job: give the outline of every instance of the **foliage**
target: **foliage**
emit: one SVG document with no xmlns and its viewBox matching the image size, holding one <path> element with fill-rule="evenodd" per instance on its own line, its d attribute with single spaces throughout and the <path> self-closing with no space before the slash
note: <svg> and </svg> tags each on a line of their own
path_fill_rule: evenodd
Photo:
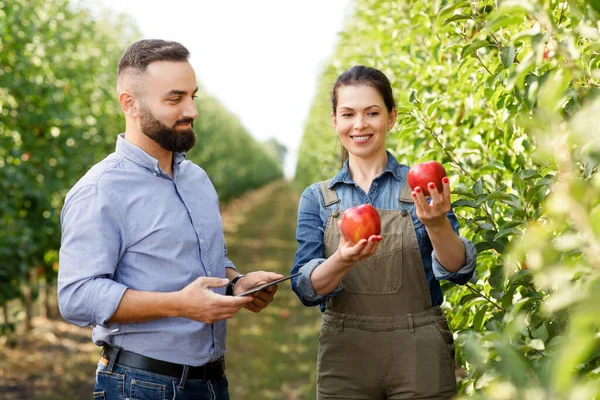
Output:
<svg viewBox="0 0 600 400">
<path fill-rule="evenodd" d="M 597 259 L 600 250 L 598 178 L 598 136 L 593 121 L 599 84 L 598 4 L 591 1 L 431 1 L 358 0 L 354 15 L 340 38 L 336 53 L 322 75 L 320 88 L 307 123 L 298 163 L 297 180 L 303 185 L 332 175 L 336 168 L 336 136 L 330 125 L 330 107 L 325 96 L 339 73 L 357 63 L 380 68 L 392 81 L 398 105 L 398 122 L 388 141 L 388 148 L 406 165 L 431 159 L 444 163 L 452 178 L 454 207 L 463 227 L 460 233 L 475 242 L 479 251 L 477 276 L 466 286 L 443 285 L 450 324 L 457 332 L 457 359 L 466 374 L 460 383 L 460 393 L 482 399 L 593 398 L 600 393 L 600 320 L 597 316 L 600 270 Z"/>
<path fill-rule="evenodd" d="M 93 21 L 87 10 L 72 8 L 67 0 L 12 0 L 0 2 L 0 191 L 3 195 L 0 203 L 0 304 L 20 295 L 20 287 L 34 269 L 55 274 L 57 251 L 60 244 L 59 214 L 64 196 L 68 190 L 93 162 L 97 161 L 114 149 L 115 134 L 123 123 L 118 105 L 112 101 L 114 88 L 114 64 L 111 60 L 118 59 L 129 37 L 123 33 L 128 25 L 123 18 Z"/>
</svg>

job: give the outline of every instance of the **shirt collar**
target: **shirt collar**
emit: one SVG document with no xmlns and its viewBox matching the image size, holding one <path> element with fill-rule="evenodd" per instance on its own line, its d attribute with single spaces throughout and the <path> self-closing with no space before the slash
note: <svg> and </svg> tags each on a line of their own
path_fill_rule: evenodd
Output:
<svg viewBox="0 0 600 400">
<path fill-rule="evenodd" d="M 124 134 L 118 134 L 116 146 L 116 153 L 134 162 L 139 165 L 155 172 L 159 167 L 158 160 L 154 158 L 137 146 L 129 142 L 124 138 Z M 174 163 L 179 164 L 185 160 L 185 153 L 174 152 L 173 155 Z"/>
<path fill-rule="evenodd" d="M 388 158 L 386 165 L 384 169 L 380 175 L 376 179 L 390 172 L 396 180 L 401 180 L 401 167 L 395 157 L 388 151 L 386 151 Z M 328 187 L 331 188 L 337 184 L 342 182 L 348 184 L 353 184 L 354 182 L 350 173 L 348 164 L 350 160 L 346 160 L 342 168 L 338 174 L 332 179 Z"/>
</svg>

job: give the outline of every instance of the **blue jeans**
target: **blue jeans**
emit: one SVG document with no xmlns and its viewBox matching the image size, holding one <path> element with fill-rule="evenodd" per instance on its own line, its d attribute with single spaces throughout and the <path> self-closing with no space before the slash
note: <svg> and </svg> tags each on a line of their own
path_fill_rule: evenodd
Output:
<svg viewBox="0 0 600 400">
<path fill-rule="evenodd" d="M 147 400 L 185 399 L 204 400 L 229 400 L 228 383 L 226 377 L 214 381 L 194 380 L 188 380 L 181 382 L 179 378 L 154 373 L 146 371 L 122 366 L 114 363 L 112 374 L 102 363 L 98 363 L 93 399 L 117 400 L 124 399 Z"/>
</svg>

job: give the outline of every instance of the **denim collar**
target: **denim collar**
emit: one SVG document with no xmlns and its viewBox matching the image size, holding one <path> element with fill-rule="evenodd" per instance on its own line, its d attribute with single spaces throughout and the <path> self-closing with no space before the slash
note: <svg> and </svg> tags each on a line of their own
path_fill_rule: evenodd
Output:
<svg viewBox="0 0 600 400">
<path fill-rule="evenodd" d="M 159 167 L 158 160 L 154 158 L 137 146 L 127 141 L 124 137 L 124 133 L 118 135 L 116 146 L 116 153 L 130 160 L 139 165 L 152 171 L 157 171 Z M 179 164 L 185 160 L 185 153 L 180 153 L 174 152 L 173 157 L 174 163 Z"/>
<path fill-rule="evenodd" d="M 396 180 L 401 180 L 401 166 L 393 155 L 388 151 L 386 151 L 388 158 L 386 165 L 382 173 L 377 177 L 374 180 L 388 173 L 392 174 Z M 334 186 L 339 183 L 351 184 L 355 183 L 353 179 L 349 170 L 349 160 L 345 160 L 343 167 L 340 171 L 331 181 L 328 188 L 332 188 Z"/>
</svg>

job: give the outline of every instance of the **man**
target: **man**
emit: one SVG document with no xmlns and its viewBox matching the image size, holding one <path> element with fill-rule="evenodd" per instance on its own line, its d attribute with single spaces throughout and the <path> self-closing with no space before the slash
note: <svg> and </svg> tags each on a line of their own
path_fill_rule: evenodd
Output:
<svg viewBox="0 0 600 400">
<path fill-rule="evenodd" d="M 93 325 L 93 342 L 104 347 L 97 371 L 94 398 L 115 399 L 119 398 L 154 399 L 165 398 L 228 399 L 228 385 L 224 372 L 226 319 L 230 318 L 242 307 L 258 313 L 272 301 L 276 286 L 249 296 L 231 297 L 258 284 L 281 278 L 280 274 L 261 271 L 240 275 L 227 257 L 217 195 L 205 171 L 185 158 L 184 153 L 195 144 L 194 120 L 198 115 L 194 102 L 197 89 L 195 73 L 188 61 L 189 52 L 182 44 L 157 40 L 142 40 L 131 45 L 122 56 L 118 68 L 118 98 L 126 120 L 125 133 L 118 136 L 115 152 L 93 167 L 68 193 L 61 215 L 62 237 L 58 283 L 58 296 L 61 313 L 69 321 L 79 326 Z"/>
</svg>

